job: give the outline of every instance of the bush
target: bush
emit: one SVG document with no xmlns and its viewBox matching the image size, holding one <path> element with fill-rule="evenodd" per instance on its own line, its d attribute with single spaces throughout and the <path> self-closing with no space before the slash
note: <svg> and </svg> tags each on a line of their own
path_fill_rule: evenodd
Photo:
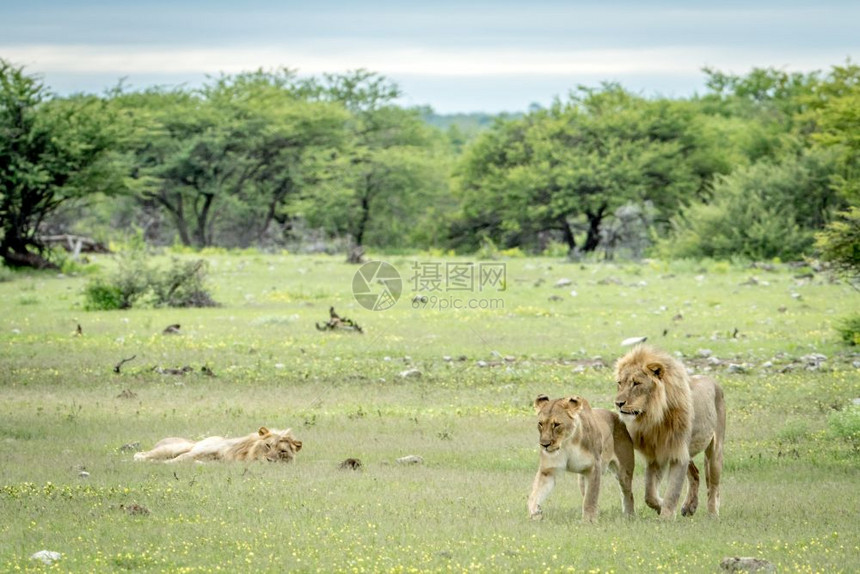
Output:
<svg viewBox="0 0 860 574">
<path fill-rule="evenodd" d="M 88 311 L 99 310 L 116 310 L 126 308 L 129 306 L 124 306 L 122 293 L 120 287 L 108 283 L 101 279 L 95 279 L 86 285 L 84 292 L 85 301 L 84 305 L 84 309 Z"/>
<path fill-rule="evenodd" d="M 843 341 L 850 345 L 860 345 L 860 314 L 857 314 L 844 319 L 841 323 L 836 326 L 837 331 L 839 332 Z"/>
<path fill-rule="evenodd" d="M 181 307 L 212 307 L 217 305 L 204 286 L 208 266 L 205 260 L 183 262 L 174 258 L 172 266 L 157 279 L 151 283 L 154 294 L 154 303 L 158 306 Z"/>
<path fill-rule="evenodd" d="M 849 443 L 855 451 L 860 450 L 860 405 L 854 405 L 850 406 L 844 410 L 833 413 L 828 417 L 828 426 L 831 432 L 835 437 L 843 440 Z"/>
<path fill-rule="evenodd" d="M 217 305 L 205 288 L 207 265 L 204 260 L 186 261 L 174 259 L 171 266 L 163 272 L 150 267 L 144 250 L 134 248 L 122 254 L 117 271 L 109 279 L 97 278 L 88 283 L 84 290 L 85 303 L 83 307 L 87 310 L 105 310 L 128 309 L 144 298 L 149 297 L 153 305 L 175 307 L 209 307 Z"/>
<path fill-rule="evenodd" d="M 834 201 L 830 191 L 826 158 L 810 156 L 793 161 L 788 160 L 778 164 L 761 163 L 738 169 L 714 183 L 712 203 L 693 205 L 680 216 L 673 219 L 673 229 L 668 237 L 658 242 L 658 253 L 664 257 L 709 257 L 719 259 L 741 257 L 756 261 L 769 260 L 778 257 L 784 260 L 797 260 L 812 249 L 814 230 L 820 228 L 829 215 L 829 207 Z"/>
</svg>

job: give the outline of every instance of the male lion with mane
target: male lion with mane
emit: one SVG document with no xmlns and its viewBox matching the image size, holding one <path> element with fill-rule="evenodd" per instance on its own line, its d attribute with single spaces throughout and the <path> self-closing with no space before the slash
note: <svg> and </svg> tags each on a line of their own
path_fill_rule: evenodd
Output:
<svg viewBox="0 0 860 574">
<path fill-rule="evenodd" d="M 682 508 L 682 516 L 693 516 L 698 506 L 699 472 L 692 458 L 703 451 L 708 497 L 708 513 L 713 516 L 719 516 L 720 496 L 720 483 L 726 422 L 726 407 L 722 389 L 713 379 L 703 376 L 689 376 L 684 366 L 670 355 L 646 345 L 639 345 L 618 360 L 615 369 L 618 391 L 616 398 L 616 406 L 637 450 L 643 454 L 647 464 L 645 475 L 645 500 L 647 505 L 657 511 L 662 518 L 674 518 L 686 474 L 689 480 L 689 491 Z M 657 487 L 668 467 L 667 487 L 663 500 L 658 496 Z"/>
<path fill-rule="evenodd" d="M 630 517 L 633 513 L 632 477 L 634 468 L 634 453 L 632 441 L 624 425 L 614 412 L 603 409 L 592 409 L 587 400 L 577 396 L 551 400 L 545 395 L 539 395 L 533 404 L 537 412 L 541 446 L 539 467 L 528 502 L 530 517 L 537 520 L 542 517 L 541 505 L 553 489 L 557 473 L 568 471 L 580 474 L 580 489 L 583 496 L 582 518 L 590 523 L 596 519 L 601 476 L 610 467 L 615 473 L 622 491 L 622 502 L 624 514 Z"/>
<path fill-rule="evenodd" d="M 208 437 L 198 441 L 175 437 L 164 438 L 149 451 L 136 453 L 134 459 L 138 461 L 146 460 L 167 462 L 204 461 L 251 461 L 264 460 L 272 462 L 291 462 L 303 444 L 293 436 L 291 430 L 271 430 L 262 426 L 257 432 L 239 438 Z"/>
</svg>

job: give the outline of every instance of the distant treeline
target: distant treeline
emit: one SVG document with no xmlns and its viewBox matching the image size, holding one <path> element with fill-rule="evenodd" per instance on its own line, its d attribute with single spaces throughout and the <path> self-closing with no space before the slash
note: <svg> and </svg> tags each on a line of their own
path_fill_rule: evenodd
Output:
<svg viewBox="0 0 860 574">
<path fill-rule="evenodd" d="M 201 87 L 128 91 L 121 84 L 106 94 L 58 97 L 25 69 L 0 58 L 0 255 L 9 265 L 50 265 L 49 257 L 39 237 L 71 233 L 107 240 L 137 232 L 153 245 L 180 244 L 194 248 L 255 246 L 359 253 L 365 247 L 383 250 L 431 248 L 469 252 L 482 248 L 553 254 L 616 256 L 795 258 L 812 252 L 815 233 L 825 228 L 839 212 L 860 205 L 860 68 L 852 63 L 809 74 L 759 68 L 742 77 L 706 69 L 707 91 L 689 99 L 643 98 L 616 84 L 577 88 L 547 108 L 532 106 L 525 114 L 443 116 L 425 108 L 404 108 L 395 104 L 401 90 L 386 78 L 366 71 L 301 80 L 288 69 L 219 76 Z"/>
</svg>

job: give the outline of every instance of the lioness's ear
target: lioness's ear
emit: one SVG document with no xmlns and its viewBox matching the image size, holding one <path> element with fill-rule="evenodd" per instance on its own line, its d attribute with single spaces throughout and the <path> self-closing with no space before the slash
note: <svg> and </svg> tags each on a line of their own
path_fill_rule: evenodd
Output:
<svg viewBox="0 0 860 574">
<path fill-rule="evenodd" d="M 537 397 L 534 402 L 534 407 L 536 411 L 540 411 L 540 410 L 545 403 L 549 401 L 549 397 L 545 395 L 542 394 Z"/>
<path fill-rule="evenodd" d="M 296 452 L 300 451 L 302 447 L 302 441 L 297 440 L 293 440 L 291 439 L 290 441 L 292 444 Z"/>
<path fill-rule="evenodd" d="M 663 375 L 665 370 L 663 365 L 658 362 L 652 362 L 647 365 L 646 369 L 653 374 L 657 378 L 662 380 Z"/>
<path fill-rule="evenodd" d="M 582 399 L 578 396 L 570 396 L 565 400 L 564 404 L 566 409 L 570 414 L 574 414 L 578 410 L 582 404 Z"/>
<path fill-rule="evenodd" d="M 260 428 L 258 431 L 259 436 L 265 436 L 269 434 L 270 434 L 270 432 L 265 426 L 261 427 Z"/>
</svg>

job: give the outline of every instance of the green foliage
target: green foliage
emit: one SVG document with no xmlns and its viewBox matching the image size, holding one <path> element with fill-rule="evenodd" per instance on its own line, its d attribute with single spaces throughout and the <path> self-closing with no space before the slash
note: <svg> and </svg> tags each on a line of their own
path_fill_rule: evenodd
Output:
<svg viewBox="0 0 860 574">
<path fill-rule="evenodd" d="M 860 345 L 860 314 L 856 314 L 841 320 L 839 324 L 837 324 L 836 328 L 840 335 L 843 342 L 853 346 Z"/>
<path fill-rule="evenodd" d="M 204 260 L 185 261 L 177 258 L 173 259 L 170 266 L 163 271 L 153 267 L 150 263 L 150 257 L 140 243 L 134 243 L 120 256 L 117 269 L 107 278 L 97 277 L 90 280 L 84 288 L 84 308 L 89 311 L 102 310 L 128 309 L 145 300 L 157 307 L 211 307 L 217 305 L 208 292 L 205 283 L 208 266 Z"/>
<path fill-rule="evenodd" d="M 63 205 L 97 193 L 111 194 L 122 190 L 122 186 L 110 150 L 121 137 L 122 123 L 113 113 L 106 101 L 96 97 L 79 95 L 64 99 L 52 99 L 49 90 L 33 76 L 27 75 L 22 69 L 0 58 L 0 235 L 0 257 L 10 266 L 57 267 L 48 258 L 38 239 L 39 225 Z"/>
<path fill-rule="evenodd" d="M 103 279 L 98 278 L 93 280 L 84 287 L 84 309 L 88 311 L 115 310 L 128 308 L 131 305 L 127 301 L 120 286 L 110 283 Z"/>
<path fill-rule="evenodd" d="M 832 413 L 828 418 L 827 422 L 830 432 L 837 438 L 846 442 L 851 445 L 855 453 L 860 450 L 860 405 L 852 404 L 843 410 Z"/>
<path fill-rule="evenodd" d="M 599 90 L 582 89 L 566 103 L 557 102 L 550 110 L 535 110 L 521 119 L 498 123 L 490 130 L 483 133 L 465 153 L 457 169 L 460 198 L 463 206 L 463 218 L 458 224 L 458 242 L 471 246 L 479 236 L 489 234 L 500 246 L 536 246 L 547 233 L 565 243 L 571 251 L 579 247 L 580 229 L 586 233 L 580 249 L 593 252 L 600 243 L 602 226 L 622 205 L 650 202 L 665 220 L 680 205 L 701 193 L 716 164 L 702 161 L 702 149 L 711 144 L 700 137 L 692 107 L 666 101 L 649 101 L 631 94 L 610 83 Z"/>
<path fill-rule="evenodd" d="M 839 213 L 836 218 L 821 232 L 816 237 L 816 247 L 821 254 L 822 259 L 830 263 L 836 272 L 843 276 L 853 283 L 860 281 L 860 207 L 852 206 L 848 211 Z"/>
<path fill-rule="evenodd" d="M 798 160 L 788 159 L 779 164 L 759 163 L 740 169 L 715 181 L 712 202 L 693 205 L 675 219 L 673 232 L 658 243 L 658 251 L 666 257 L 696 257 L 729 258 L 736 256 L 757 260 L 768 260 L 778 257 L 784 260 L 798 259 L 812 247 L 815 224 L 827 219 L 834 197 L 827 176 L 826 160 L 813 153 Z"/>
<path fill-rule="evenodd" d="M 206 288 L 205 283 L 208 266 L 205 260 L 185 261 L 174 259 L 171 266 L 150 284 L 154 295 L 154 304 L 158 306 L 179 307 L 212 307 L 217 305 Z"/>
</svg>

